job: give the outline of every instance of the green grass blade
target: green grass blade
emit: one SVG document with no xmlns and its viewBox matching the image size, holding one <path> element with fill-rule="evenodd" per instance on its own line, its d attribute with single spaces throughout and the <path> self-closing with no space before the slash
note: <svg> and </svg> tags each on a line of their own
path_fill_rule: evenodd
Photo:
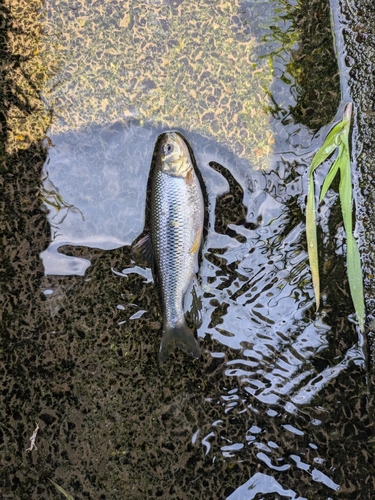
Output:
<svg viewBox="0 0 375 500">
<path fill-rule="evenodd" d="M 319 274 L 318 251 L 317 237 L 316 218 L 315 196 L 314 181 L 311 168 L 310 169 L 308 183 L 308 192 L 306 210 L 306 234 L 309 260 L 316 303 L 316 309 L 319 310 L 320 300 L 320 279 Z"/>
<path fill-rule="evenodd" d="M 331 129 L 326 138 L 323 144 L 314 157 L 310 167 L 310 173 L 312 174 L 314 170 L 328 158 L 340 144 L 342 144 L 343 139 L 347 138 L 350 126 L 352 110 L 352 103 L 348 103 L 344 110 L 343 119 Z"/>
<path fill-rule="evenodd" d="M 360 328 L 363 332 L 365 315 L 364 300 L 363 282 L 360 256 L 357 244 L 352 233 L 352 186 L 350 160 L 348 138 L 346 137 L 342 145 L 342 160 L 340 164 L 340 183 L 339 190 L 341 207 L 347 242 L 347 269 L 350 291 Z"/>
<path fill-rule="evenodd" d="M 340 167 L 340 162 L 342 161 L 340 151 L 341 153 L 341 149 L 340 149 L 338 157 L 336 158 L 327 175 L 324 181 L 321 192 L 319 200 L 319 204 L 322 201 L 325 195 L 333 181 L 336 175 L 338 170 Z"/>
<path fill-rule="evenodd" d="M 357 244 L 353 236 L 347 238 L 347 268 L 350 291 L 360 328 L 363 332 L 364 328 L 365 313 L 363 284 L 361 264 L 360 256 Z"/>
<path fill-rule="evenodd" d="M 342 147 L 341 157 L 340 168 L 340 178 L 339 191 L 341 208 L 345 230 L 347 234 L 352 233 L 352 192 L 351 171 L 349 153 L 346 147 Z"/>
<path fill-rule="evenodd" d="M 363 330 L 365 315 L 363 284 L 360 256 L 357 244 L 352 233 L 352 186 L 349 143 L 349 137 L 352 109 L 352 104 L 348 103 L 345 108 L 343 118 L 328 134 L 322 146 L 315 155 L 309 168 L 308 189 L 306 212 L 306 233 L 310 266 L 317 309 L 319 308 L 320 298 L 320 283 L 318 261 L 315 196 L 313 172 L 320 165 L 332 154 L 337 147 L 339 148 L 338 156 L 331 167 L 323 183 L 319 200 L 321 202 L 330 186 L 339 169 L 340 177 L 339 194 L 342 214 L 347 241 L 347 270 L 350 290 L 360 329 Z"/>
<path fill-rule="evenodd" d="M 318 250 L 316 219 L 316 214 L 315 195 L 313 171 L 333 153 L 337 146 L 337 135 L 341 133 L 342 129 L 341 122 L 335 126 L 328 135 L 322 146 L 314 156 L 309 169 L 308 184 L 308 190 L 306 210 L 306 234 L 308 250 L 308 254 L 316 303 L 316 309 L 319 310 L 320 300 L 320 278 L 319 273 Z"/>
<path fill-rule="evenodd" d="M 52 480 L 50 479 L 48 480 L 54 485 L 57 490 L 61 493 L 69 500 L 74 500 L 74 497 L 67 492 L 60 486 Z"/>
<path fill-rule="evenodd" d="M 330 131 L 321 147 L 314 156 L 314 157 L 310 166 L 310 173 L 312 174 L 314 170 L 326 160 L 335 150 L 341 143 L 341 139 L 342 133 L 345 127 L 345 122 L 341 121 Z"/>
<path fill-rule="evenodd" d="M 345 123 L 342 121 L 332 128 L 327 136 L 322 146 L 314 156 L 309 169 L 307 202 L 306 209 L 306 234 L 310 267 L 312 276 L 312 280 L 316 305 L 318 311 L 320 304 L 320 278 L 319 273 L 318 250 L 316 219 L 315 192 L 313 174 L 314 170 L 331 155 L 341 142 L 341 136 L 345 128 Z M 327 191 L 329 187 L 323 186 Z"/>
</svg>

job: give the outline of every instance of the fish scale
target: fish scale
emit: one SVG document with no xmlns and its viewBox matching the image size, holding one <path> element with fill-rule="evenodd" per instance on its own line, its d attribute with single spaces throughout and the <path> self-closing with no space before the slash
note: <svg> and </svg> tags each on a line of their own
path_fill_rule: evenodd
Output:
<svg viewBox="0 0 375 500">
<path fill-rule="evenodd" d="M 190 223 L 196 216 L 196 209 L 198 205 L 194 200 L 197 194 L 194 184 L 188 187 L 184 178 L 176 177 L 158 171 L 155 181 L 155 192 L 163 195 L 155 195 L 156 206 L 153 211 L 152 224 L 160 230 L 152 232 L 152 241 L 156 259 L 161 289 L 162 299 L 165 305 L 164 315 L 167 322 L 174 325 L 182 321 L 184 317 L 182 305 L 183 297 L 193 278 L 196 259 L 196 255 L 190 253 L 196 237 L 196 229 Z M 184 207 L 180 200 L 192 200 L 193 204 L 188 202 Z"/>
</svg>

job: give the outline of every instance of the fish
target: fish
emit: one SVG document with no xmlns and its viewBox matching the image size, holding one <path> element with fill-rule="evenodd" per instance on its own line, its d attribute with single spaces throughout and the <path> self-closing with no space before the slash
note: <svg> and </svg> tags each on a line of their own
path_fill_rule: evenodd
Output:
<svg viewBox="0 0 375 500">
<path fill-rule="evenodd" d="M 200 182 L 195 171 L 187 142 L 178 132 L 170 131 L 161 135 L 157 143 L 155 163 L 151 181 L 150 225 L 150 232 L 138 242 L 135 250 L 153 261 L 158 280 L 163 311 L 163 326 L 159 357 L 160 364 L 165 363 L 176 346 L 198 360 L 201 354 L 198 342 L 193 333 L 186 323 L 183 305 L 185 297 L 191 286 L 198 269 L 198 256 L 202 241 L 204 221 L 204 200 Z"/>
</svg>

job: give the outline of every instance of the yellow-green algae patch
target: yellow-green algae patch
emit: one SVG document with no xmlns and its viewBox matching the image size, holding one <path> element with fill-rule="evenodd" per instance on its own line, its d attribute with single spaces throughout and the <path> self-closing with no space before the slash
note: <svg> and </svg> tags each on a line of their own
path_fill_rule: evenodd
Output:
<svg viewBox="0 0 375 500">
<path fill-rule="evenodd" d="M 267 105 L 267 90 L 271 85 L 272 69 L 266 59 L 261 59 L 255 54 L 261 40 L 240 18 L 240 1 L 219 2 L 191 0 L 177 1 L 124 1 L 112 0 L 105 3 L 101 0 L 85 1 L 48 0 L 45 5 L 44 18 L 44 65 L 49 68 L 57 67 L 58 71 L 46 84 L 43 96 L 47 108 L 53 110 L 54 120 L 52 128 L 53 133 L 121 120 L 137 119 L 142 123 L 160 123 L 170 128 L 181 128 L 215 138 L 240 156 L 247 157 L 256 168 L 266 168 L 274 140 Z"/>
<path fill-rule="evenodd" d="M 9 153 L 22 149 L 26 149 L 33 143 L 43 139 L 50 122 L 50 115 L 40 99 L 40 94 L 49 76 L 44 65 L 40 52 L 40 48 L 42 41 L 42 27 L 39 16 L 39 10 L 43 3 L 38 0 L 5 0 L 2 9 L 3 18 L 2 35 L 2 43 L 3 51 L 1 55 L 2 90 L 6 119 L 6 131 L 5 150 Z"/>
</svg>

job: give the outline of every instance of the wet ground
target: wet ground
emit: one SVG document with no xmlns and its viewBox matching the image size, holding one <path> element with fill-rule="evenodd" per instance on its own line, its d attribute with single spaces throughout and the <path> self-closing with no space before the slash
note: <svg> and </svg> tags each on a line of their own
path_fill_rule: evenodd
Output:
<svg viewBox="0 0 375 500">
<path fill-rule="evenodd" d="M 356 324 L 346 278 L 344 259 L 345 243 L 336 191 L 331 190 L 320 212 L 322 307 L 316 315 L 304 233 L 307 170 L 313 154 L 349 99 L 358 99 L 349 72 L 348 37 L 365 31 L 353 23 L 352 6 L 332 3 L 335 36 L 332 32 L 328 2 L 225 2 L 163 1 L 124 3 L 95 1 L 70 3 L 56 0 L 45 4 L 14 2 L 2 5 L 5 21 L 3 35 L 1 172 L 6 198 L 2 205 L 3 266 L 1 393 L 1 494 L 4 499 L 38 499 L 63 498 L 50 479 L 76 498 L 111 499 L 371 499 L 374 489 L 372 394 L 366 343 Z M 157 360 L 161 331 L 160 299 L 149 269 L 133 265 L 130 244 L 144 231 L 148 178 L 156 139 L 167 128 L 179 129 L 191 146 L 206 190 L 207 222 L 199 276 L 203 323 L 196 329 L 203 356 L 198 362 L 179 352 L 162 368 Z M 371 304 L 371 267 L 365 235 L 370 230 L 358 174 L 354 182 L 359 221 L 357 231 L 364 254 L 367 304 Z M 362 138 L 366 119 L 356 119 L 352 137 Z M 36 422 L 39 426 L 35 449 L 27 451 Z M 360 162 L 369 150 L 354 144 Z"/>
</svg>

